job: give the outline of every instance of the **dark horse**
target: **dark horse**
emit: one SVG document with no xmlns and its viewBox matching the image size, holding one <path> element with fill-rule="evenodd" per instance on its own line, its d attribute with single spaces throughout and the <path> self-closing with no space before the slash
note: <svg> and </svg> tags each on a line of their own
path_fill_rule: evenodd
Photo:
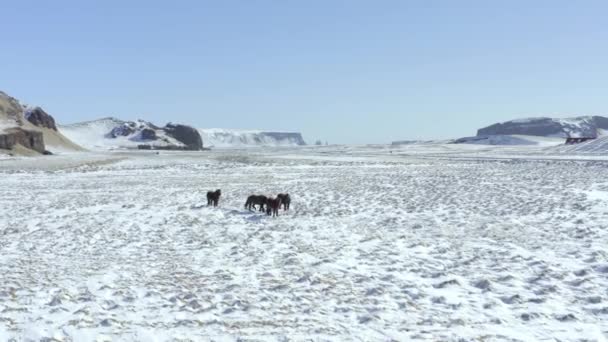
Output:
<svg viewBox="0 0 608 342">
<path fill-rule="evenodd" d="M 281 200 L 281 204 L 283 205 L 283 209 L 285 210 L 289 210 L 291 199 L 289 194 L 285 193 L 286 194 L 279 194 L 278 193 L 277 198 Z"/>
<path fill-rule="evenodd" d="M 267 215 L 278 216 L 278 212 L 280 208 L 281 204 L 281 199 L 279 198 L 268 198 L 267 203 L 267 210 L 266 208 Z"/>
<path fill-rule="evenodd" d="M 214 191 L 211 191 L 207 192 L 207 196 L 208 206 L 212 204 L 213 204 L 214 207 L 217 207 L 218 205 L 221 194 L 221 190 L 219 189 L 213 192 Z"/>
<path fill-rule="evenodd" d="M 255 205 L 259 205 L 259 211 L 264 211 L 264 205 L 265 205 L 267 201 L 267 197 L 263 195 L 252 195 L 247 198 L 245 205 L 245 208 L 252 212 L 252 207 L 255 211 L 256 208 Z"/>
</svg>

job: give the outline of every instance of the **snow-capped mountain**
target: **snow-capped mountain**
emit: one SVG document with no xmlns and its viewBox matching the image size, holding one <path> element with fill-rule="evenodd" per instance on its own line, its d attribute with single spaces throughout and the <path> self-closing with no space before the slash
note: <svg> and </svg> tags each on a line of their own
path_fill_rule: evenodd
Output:
<svg viewBox="0 0 608 342">
<path fill-rule="evenodd" d="M 302 146 L 306 144 L 301 134 L 296 132 L 270 132 L 251 130 L 212 129 L 198 129 L 206 145 L 212 147 L 238 147 L 261 146 Z"/>
<path fill-rule="evenodd" d="M 60 126 L 59 130 L 71 139 L 90 149 L 133 149 L 137 148 L 201 150 L 203 146 L 202 140 L 197 130 L 188 126 L 170 123 L 163 127 L 156 126 L 150 122 L 142 120 L 132 121 L 126 121 L 110 117 L 96 120 Z"/>
<path fill-rule="evenodd" d="M 608 130 L 608 118 L 599 116 L 581 116 L 569 118 L 552 118 L 544 117 L 520 119 L 495 124 L 479 129 L 476 136 L 513 135 L 522 135 L 552 137 L 558 137 L 562 138 L 571 137 L 596 137 L 602 135 L 604 130 Z"/>
</svg>

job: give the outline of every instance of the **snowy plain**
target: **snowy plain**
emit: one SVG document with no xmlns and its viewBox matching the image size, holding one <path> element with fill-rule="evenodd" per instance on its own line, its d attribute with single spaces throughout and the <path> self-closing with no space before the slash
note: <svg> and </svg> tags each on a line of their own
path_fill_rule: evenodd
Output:
<svg viewBox="0 0 608 342">
<path fill-rule="evenodd" d="M 0 162 L 0 340 L 31 341 L 313 340 L 534 341 L 606 341 L 608 330 L 608 156 L 600 155 L 563 154 L 561 150 L 522 146 L 441 145 L 392 147 L 379 145 L 257 149 L 230 149 L 199 152 L 115 152 L 68 154 L 36 158 L 8 158 Z M 246 211 L 242 205 L 251 193 L 275 194 L 289 191 L 293 200 L 291 210 L 275 218 Z M 206 207 L 205 192 L 221 187 L 223 194 L 219 208 Z"/>
</svg>

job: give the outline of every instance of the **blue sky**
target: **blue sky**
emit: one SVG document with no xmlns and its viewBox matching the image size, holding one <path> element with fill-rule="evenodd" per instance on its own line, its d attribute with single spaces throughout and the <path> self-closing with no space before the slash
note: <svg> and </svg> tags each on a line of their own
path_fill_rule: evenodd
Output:
<svg viewBox="0 0 608 342">
<path fill-rule="evenodd" d="M 310 143 L 318 138 L 334 143 L 386 143 L 393 140 L 445 138 L 473 135 L 478 127 L 514 118 L 545 115 L 608 114 L 608 1 L 381 1 L 300 0 L 251 1 L 2 1 L 2 40 L 0 89 L 30 104 L 41 105 L 63 124 L 113 115 L 125 119 L 143 118 L 161 124 L 171 121 L 210 127 L 301 131 Z"/>
</svg>

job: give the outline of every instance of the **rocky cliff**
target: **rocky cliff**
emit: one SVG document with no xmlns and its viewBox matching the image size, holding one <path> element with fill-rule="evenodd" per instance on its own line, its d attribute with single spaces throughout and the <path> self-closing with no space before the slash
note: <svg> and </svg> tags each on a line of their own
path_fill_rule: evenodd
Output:
<svg viewBox="0 0 608 342">
<path fill-rule="evenodd" d="M 49 151 L 76 151 L 82 149 L 61 135 L 56 129 L 55 121 L 52 116 L 48 114 L 38 107 L 32 108 L 28 108 L 20 104 L 18 100 L 10 96 L 3 92 L 0 92 L 0 149 L 5 150 L 11 150 L 13 154 L 21 154 L 30 155 L 40 153 L 49 154 Z"/>
</svg>

